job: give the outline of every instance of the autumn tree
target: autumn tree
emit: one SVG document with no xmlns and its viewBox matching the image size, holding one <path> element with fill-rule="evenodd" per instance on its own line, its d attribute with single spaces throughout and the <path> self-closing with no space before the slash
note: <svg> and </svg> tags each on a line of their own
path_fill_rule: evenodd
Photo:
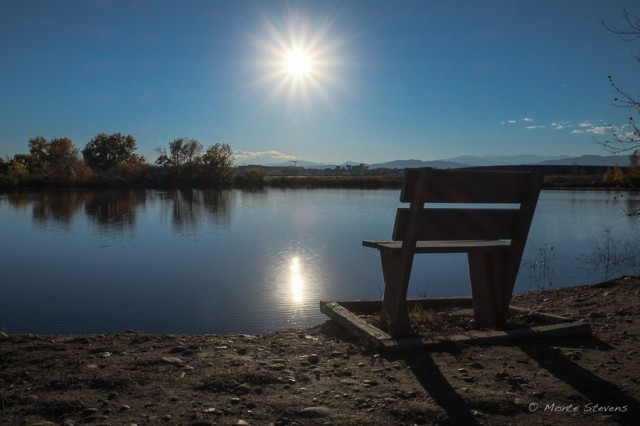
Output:
<svg viewBox="0 0 640 426">
<path fill-rule="evenodd" d="M 86 172 L 84 164 L 82 162 L 79 151 L 68 137 L 59 138 L 55 138 L 48 140 L 41 136 L 38 136 L 29 140 L 29 154 L 19 159 L 18 161 L 25 164 L 28 170 L 28 174 L 33 177 L 40 177 L 52 179 L 74 180 L 79 177 L 82 177 Z"/>
<path fill-rule="evenodd" d="M 621 167 L 617 166 L 613 166 L 613 172 L 612 181 L 615 185 L 619 187 L 620 186 L 624 183 L 625 177 L 624 173 Z"/>
<path fill-rule="evenodd" d="M 210 182 L 229 182 L 231 179 L 233 163 L 233 153 L 231 147 L 227 144 L 221 144 L 217 143 L 204 150 L 203 146 L 195 139 L 179 138 L 169 142 L 168 151 L 163 146 L 156 151 L 160 154 L 155 163 L 171 172 L 171 180 L 178 179 L 183 183 L 190 182 L 198 185 Z"/>
<path fill-rule="evenodd" d="M 7 170 L 7 175 L 13 179 L 21 179 L 29 175 L 29 156 L 25 154 L 16 154 L 11 160 L 8 165 Z"/>
<path fill-rule="evenodd" d="M 157 149 L 159 156 L 155 163 L 161 166 L 177 168 L 186 164 L 191 165 L 199 163 L 202 153 L 203 147 L 196 139 L 178 138 L 169 143 L 169 152 L 163 146 Z"/>
<path fill-rule="evenodd" d="M 638 187 L 640 184 L 640 150 L 636 149 L 629 157 L 628 177 L 629 183 L 632 187 Z"/>
<path fill-rule="evenodd" d="M 28 140 L 29 152 L 29 157 L 25 161 L 28 167 L 30 173 L 45 175 L 48 173 L 49 163 L 49 143 L 43 136 L 37 136 Z"/>
<path fill-rule="evenodd" d="M 106 172 L 111 170 L 120 165 L 127 164 L 140 164 L 144 163 L 144 158 L 136 153 L 136 141 L 134 137 L 130 135 L 124 135 L 120 133 L 108 134 L 104 133 L 100 133 L 89 141 L 82 152 L 85 163 L 92 169 L 96 171 Z"/>
<path fill-rule="evenodd" d="M 203 166 L 205 172 L 208 176 L 217 180 L 226 180 L 230 178 L 234 161 L 233 152 L 231 148 L 228 144 L 224 144 L 216 143 L 207 149 L 202 158 Z"/>
</svg>

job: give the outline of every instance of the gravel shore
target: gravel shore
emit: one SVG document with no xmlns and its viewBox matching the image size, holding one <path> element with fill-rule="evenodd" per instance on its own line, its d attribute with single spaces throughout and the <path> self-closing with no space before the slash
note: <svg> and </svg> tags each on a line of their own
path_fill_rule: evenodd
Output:
<svg viewBox="0 0 640 426">
<path fill-rule="evenodd" d="M 453 345 L 429 351 L 424 350 L 387 357 L 366 349 L 330 320 L 314 328 L 259 335 L 151 335 L 130 331 L 116 334 L 71 336 L 19 335 L 0 333 L 0 423 L 34 425 L 64 424 L 125 425 L 402 425 L 425 424 L 635 424 L 640 417 L 640 277 L 625 277 L 599 284 L 515 295 L 512 305 L 589 322 L 594 336 L 516 342 L 505 345 Z"/>
</svg>

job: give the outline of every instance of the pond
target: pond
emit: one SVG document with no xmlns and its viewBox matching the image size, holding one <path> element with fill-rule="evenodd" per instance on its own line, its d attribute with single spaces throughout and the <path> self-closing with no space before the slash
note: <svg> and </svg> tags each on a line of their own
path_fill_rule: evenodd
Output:
<svg viewBox="0 0 640 426">
<path fill-rule="evenodd" d="M 398 203 L 398 190 L 317 189 L 313 190 L 268 189 L 256 192 L 236 190 L 215 191 L 195 190 L 51 191 L 0 193 L 0 330 L 10 333 L 99 333 L 131 330 L 166 333 L 256 333 L 317 324 L 326 319 L 318 310 L 318 300 L 380 299 L 384 287 L 378 252 L 361 246 L 362 239 L 389 239 Z M 640 273 L 638 242 L 640 217 L 627 214 L 640 208 L 640 193 L 608 191 L 542 191 L 516 285 L 516 292 L 592 283 L 623 274 Z M 470 295 L 470 289 L 465 254 L 417 256 L 409 289 L 411 296 Z"/>
</svg>

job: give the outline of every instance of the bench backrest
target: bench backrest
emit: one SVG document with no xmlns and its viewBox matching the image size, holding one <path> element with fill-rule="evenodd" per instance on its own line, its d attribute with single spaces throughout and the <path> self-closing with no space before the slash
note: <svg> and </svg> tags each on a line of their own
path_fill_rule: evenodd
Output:
<svg viewBox="0 0 640 426">
<path fill-rule="evenodd" d="M 441 170 L 428 168 L 406 169 L 400 202 L 410 203 L 409 208 L 398 208 L 392 239 L 414 247 L 417 240 L 495 240 L 500 239 L 511 240 L 512 244 L 524 246 L 535 209 L 543 178 L 540 173 L 512 171 L 484 171 L 457 169 Z"/>
</svg>

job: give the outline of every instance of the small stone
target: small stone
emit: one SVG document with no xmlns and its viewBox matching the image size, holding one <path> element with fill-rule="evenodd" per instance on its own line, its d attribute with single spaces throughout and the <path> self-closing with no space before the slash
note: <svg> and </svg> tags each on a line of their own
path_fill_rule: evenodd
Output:
<svg viewBox="0 0 640 426">
<path fill-rule="evenodd" d="M 476 369 L 482 369 L 484 368 L 483 365 L 478 362 L 474 362 L 470 364 L 469 363 L 469 367 Z"/>
<path fill-rule="evenodd" d="M 364 385 L 373 386 L 377 386 L 378 384 L 379 383 L 375 380 L 364 380 L 363 383 Z"/>
<path fill-rule="evenodd" d="M 518 406 L 528 406 L 530 403 L 530 401 L 525 400 L 521 398 L 515 398 L 514 400 L 514 404 Z"/>
<path fill-rule="evenodd" d="M 343 356 L 343 352 L 333 351 L 330 355 L 331 358 L 338 358 Z"/>
<path fill-rule="evenodd" d="M 508 377 L 508 373 L 507 373 L 503 370 L 497 373 L 496 372 L 495 378 L 498 379 L 506 379 Z"/>
<path fill-rule="evenodd" d="M 237 395 L 242 395 L 247 394 L 250 392 L 250 388 L 244 385 L 237 385 L 237 386 L 233 388 L 232 393 L 236 394 Z"/>
<path fill-rule="evenodd" d="M 482 418 L 485 417 L 485 414 L 482 412 L 478 410 L 472 410 L 472 415 L 478 418 Z"/>
<path fill-rule="evenodd" d="M 241 402 L 239 398 L 235 397 L 234 397 L 230 399 L 230 403 L 233 405 L 236 405 L 240 403 Z"/>
<path fill-rule="evenodd" d="M 96 408 L 87 408 L 83 410 L 82 414 L 86 416 L 88 416 L 96 414 L 99 410 Z"/>
<path fill-rule="evenodd" d="M 320 357 L 316 354 L 312 354 L 307 357 L 307 362 L 309 362 L 311 364 L 318 364 L 320 360 Z"/>
<path fill-rule="evenodd" d="M 173 348 L 168 352 L 173 354 L 178 353 L 182 353 L 188 350 L 187 349 L 185 346 L 177 346 Z"/>
<path fill-rule="evenodd" d="M 166 363 L 168 364 L 172 364 L 177 365 L 184 364 L 185 362 L 186 361 L 179 357 L 169 356 L 167 357 L 162 357 L 161 360 Z"/>
<path fill-rule="evenodd" d="M 235 351 L 240 355 L 243 356 L 247 354 L 247 349 L 245 348 L 239 348 Z"/>
<path fill-rule="evenodd" d="M 39 396 L 35 394 L 30 394 L 20 398 L 20 403 L 23 404 L 30 404 L 35 403 L 39 401 Z"/>
<path fill-rule="evenodd" d="M 235 423 L 235 424 L 239 426 L 247 426 L 251 425 L 246 421 L 241 419 L 239 420 Z"/>
<path fill-rule="evenodd" d="M 320 406 L 315 407 L 308 407 L 300 410 L 299 415 L 305 418 L 318 418 L 333 417 L 333 412 L 329 408 Z"/>
<path fill-rule="evenodd" d="M 124 404 L 120 406 L 119 409 L 122 412 L 130 410 L 131 407 L 128 405 Z"/>
</svg>

